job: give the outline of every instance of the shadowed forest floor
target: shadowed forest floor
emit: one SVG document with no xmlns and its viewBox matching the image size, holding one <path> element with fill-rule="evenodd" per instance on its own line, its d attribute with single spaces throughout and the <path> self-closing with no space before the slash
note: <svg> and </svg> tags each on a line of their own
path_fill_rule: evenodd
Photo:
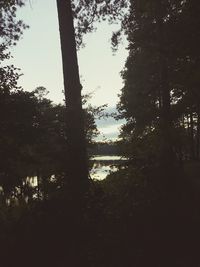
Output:
<svg viewBox="0 0 200 267">
<path fill-rule="evenodd" d="M 192 182 L 194 185 L 199 186 L 200 189 L 200 164 L 197 160 L 196 162 L 190 162 L 185 164 L 184 167 L 184 171 L 186 175 L 187 178 L 188 176 L 188 180 Z"/>
<path fill-rule="evenodd" d="M 81 214 L 75 212 L 72 200 L 63 195 L 42 203 L 34 203 L 31 207 L 21 206 L 0 211 L 5 217 L 1 216 L 1 249 L 2 253 L 1 262 L 6 262 L 2 266 L 28 266 L 76 266 L 112 267 L 116 266 L 137 267 L 144 267 L 148 266 L 157 267 L 173 266 L 188 267 L 196 267 L 200 266 L 199 246 L 200 242 L 200 211 L 199 207 L 200 191 L 198 176 L 200 168 L 200 163 L 193 162 L 185 164 L 184 171 L 187 176 L 178 178 L 180 187 L 162 188 L 156 178 L 157 171 L 151 169 L 147 178 L 143 173 L 130 170 L 122 170 L 111 175 L 104 181 L 91 183 L 90 191 L 85 198 L 84 204 L 81 209 Z M 152 179 L 156 180 L 152 187 Z"/>
</svg>

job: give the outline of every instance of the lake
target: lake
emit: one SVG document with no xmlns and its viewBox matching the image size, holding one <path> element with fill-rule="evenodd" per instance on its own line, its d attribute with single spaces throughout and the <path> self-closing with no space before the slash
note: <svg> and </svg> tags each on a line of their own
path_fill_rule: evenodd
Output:
<svg viewBox="0 0 200 267">
<path fill-rule="evenodd" d="M 96 156 L 92 156 L 90 160 L 92 163 L 92 167 L 90 171 L 90 177 L 95 180 L 102 180 L 106 178 L 109 173 L 114 172 L 118 170 L 118 165 L 127 159 L 120 156 L 112 155 L 94 155 Z M 38 181 L 36 176 L 34 177 L 27 177 L 27 181 L 34 187 L 35 187 L 38 185 Z M 56 176 L 52 175 L 51 179 L 54 179 L 55 177 Z"/>
<path fill-rule="evenodd" d="M 101 180 L 105 179 L 110 172 L 114 172 L 118 170 L 117 164 L 118 165 L 127 159 L 120 157 L 122 156 L 110 155 L 96 155 L 91 158 L 91 162 L 93 163 L 93 166 L 90 172 L 90 174 L 91 178 L 97 180 Z"/>
</svg>

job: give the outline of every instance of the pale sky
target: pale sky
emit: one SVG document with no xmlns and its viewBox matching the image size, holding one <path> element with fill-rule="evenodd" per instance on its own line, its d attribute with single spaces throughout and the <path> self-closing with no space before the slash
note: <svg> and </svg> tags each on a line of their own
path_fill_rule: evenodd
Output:
<svg viewBox="0 0 200 267">
<path fill-rule="evenodd" d="M 32 90 L 39 86 L 45 86 L 49 92 L 48 97 L 57 103 L 61 102 L 64 98 L 63 93 L 63 79 L 61 55 L 56 3 L 56 0 L 32 0 L 30 5 L 27 0 L 27 5 L 18 12 L 19 18 L 24 20 L 31 28 L 25 31 L 22 38 L 12 50 L 13 59 L 11 61 L 15 66 L 20 68 L 23 75 L 20 79 L 19 84 L 26 90 Z M 107 23 L 98 24 L 98 28 L 96 32 L 88 34 L 84 37 L 85 47 L 78 52 L 79 69 L 84 93 L 94 92 L 94 95 L 90 102 L 95 105 L 108 104 L 108 108 L 114 108 L 118 100 L 118 95 L 123 85 L 122 80 L 120 76 L 120 72 L 123 68 L 127 55 L 127 51 L 125 48 L 125 44 L 120 46 L 115 56 L 112 55 L 111 44 L 110 40 L 113 30 L 117 29 L 117 25 L 108 26 Z M 113 120 L 110 120 L 110 124 L 106 123 L 100 126 L 100 130 L 103 131 L 107 138 L 111 138 L 117 135 L 119 124 Z"/>
</svg>

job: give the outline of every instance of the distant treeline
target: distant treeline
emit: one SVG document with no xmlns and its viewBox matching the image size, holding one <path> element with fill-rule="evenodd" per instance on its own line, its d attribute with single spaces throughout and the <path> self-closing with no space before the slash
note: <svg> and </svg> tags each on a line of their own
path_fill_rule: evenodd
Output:
<svg viewBox="0 0 200 267">
<path fill-rule="evenodd" d="M 89 155 L 120 155 L 120 151 L 119 147 L 118 142 L 96 142 L 94 146 L 89 149 Z"/>
</svg>

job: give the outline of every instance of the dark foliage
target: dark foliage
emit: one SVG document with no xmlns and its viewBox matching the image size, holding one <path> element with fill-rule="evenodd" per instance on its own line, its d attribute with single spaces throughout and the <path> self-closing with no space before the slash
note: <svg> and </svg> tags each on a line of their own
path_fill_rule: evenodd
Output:
<svg viewBox="0 0 200 267">
<path fill-rule="evenodd" d="M 113 34 L 112 43 L 116 46 L 123 31 L 129 40 L 129 56 L 122 74 L 124 83 L 118 107 L 121 115 L 127 122 L 123 127 L 120 142 L 99 145 L 98 153 L 120 150 L 130 160 L 102 181 L 89 180 L 87 190 L 76 176 L 81 171 L 79 155 L 77 163 L 73 154 L 73 166 L 65 159 L 72 157 L 68 144 L 77 139 L 72 137 L 81 120 L 68 121 L 69 117 L 64 106 L 53 104 L 47 97 L 45 88 L 39 87 L 31 93 L 17 87 L 18 71 L 14 66 L 0 67 L 0 239 L 1 263 L 3 267 L 25 266 L 116 267 L 169 267 L 200 267 L 199 247 L 200 237 L 199 225 L 200 221 L 199 197 L 200 189 L 199 177 L 200 169 L 199 157 L 200 142 L 199 47 L 199 4 L 196 0 L 174 1 L 154 0 L 132 1 L 112 0 L 106 1 L 82 0 L 72 2 L 73 15 L 76 21 L 75 30 L 79 46 L 84 33 L 93 30 L 94 22 L 107 18 L 111 21 L 121 20 L 121 30 Z M 0 1 L 0 36 L 1 40 L 0 53 L 1 61 L 9 57 L 8 48 L 18 40 L 26 27 L 22 22 L 15 19 L 16 8 L 23 5 L 23 1 Z M 71 36 L 66 35 L 73 43 L 73 47 L 68 46 L 74 54 L 73 62 L 74 72 L 69 82 L 72 105 L 74 99 L 79 101 L 74 114 L 85 119 L 83 133 L 86 137 L 87 147 L 93 147 L 93 137 L 98 134 L 94 118 L 102 113 L 102 107 L 82 109 L 74 31 Z M 69 168 L 71 179 L 73 167 L 77 187 L 69 183 Z M 76 143 L 77 154 L 82 151 Z"/>
</svg>

